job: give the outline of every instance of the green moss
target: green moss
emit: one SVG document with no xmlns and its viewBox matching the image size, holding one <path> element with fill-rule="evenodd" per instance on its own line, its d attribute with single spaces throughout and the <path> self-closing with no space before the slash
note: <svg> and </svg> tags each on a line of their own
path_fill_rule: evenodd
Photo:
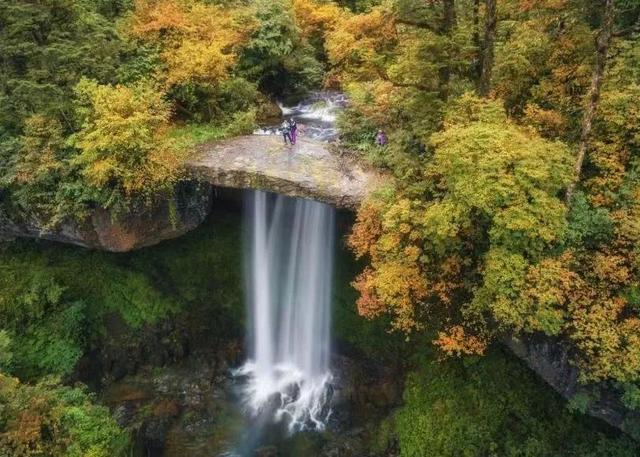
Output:
<svg viewBox="0 0 640 457">
<path fill-rule="evenodd" d="M 192 123 L 190 124 L 186 124 L 178 127 L 174 127 L 171 132 L 171 137 L 177 141 L 182 146 L 187 148 L 196 146 L 196 145 L 225 138 L 227 134 L 227 130 L 225 126 L 221 125 Z"/>
<path fill-rule="evenodd" d="M 144 271 L 157 290 L 179 303 L 182 310 L 192 314 L 196 319 L 209 318 L 211 322 L 200 322 L 218 333 L 238 335 L 243 330 L 245 313 L 243 294 L 242 265 L 243 254 L 242 246 L 241 216 L 239 211 L 215 210 L 205 223 L 193 232 L 179 239 L 168 241 L 152 248 L 142 250 L 129 254 L 128 268 L 134 271 Z"/>
<path fill-rule="evenodd" d="M 244 309 L 242 295 L 240 226 L 239 213 L 215 212 L 202 227 L 182 238 L 128 254 L 112 254 L 53 243 L 22 240 L 0 245 L 2 260 L 0 264 L 0 310 L 9 321 L 0 324 L 15 329 L 10 337 L 21 346 L 14 351 L 14 361 L 24 375 L 63 374 L 68 372 L 88 346 L 110 336 L 106 334 L 105 316 L 116 314 L 133 330 L 169 317 L 195 323 L 198 331 L 214 336 L 227 337 L 241 333 Z M 45 282 L 54 284 L 60 291 L 53 300 L 44 290 L 41 294 L 36 286 Z M 66 355 L 62 358 L 50 353 L 56 348 Z"/>
<path fill-rule="evenodd" d="M 396 431 L 399 439 L 402 457 L 481 456 L 536 457 L 541 456 L 622 457 L 637 455 L 640 449 L 631 440 L 615 434 L 599 422 L 571 412 L 564 401 L 517 360 L 498 349 L 480 359 L 469 359 L 465 362 L 457 360 L 441 362 L 426 357 L 418 369 L 409 376 L 404 396 L 405 405 L 396 415 Z"/>
</svg>

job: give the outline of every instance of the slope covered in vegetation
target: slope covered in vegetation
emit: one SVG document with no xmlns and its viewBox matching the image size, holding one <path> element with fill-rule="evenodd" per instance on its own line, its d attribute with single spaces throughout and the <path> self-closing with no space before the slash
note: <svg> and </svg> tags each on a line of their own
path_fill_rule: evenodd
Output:
<svg viewBox="0 0 640 457">
<path fill-rule="evenodd" d="M 250 132 L 257 120 L 269 117 L 274 99 L 295 99 L 314 87 L 344 90 L 351 103 L 339 121 L 343 147 L 393 176 L 393 182 L 361 206 L 348 243 L 361 262 L 355 285 L 359 315 L 378 321 L 342 334 L 375 358 L 384 352 L 385 339 L 405 336 L 418 354 L 429 354 L 429 361 L 413 361 L 403 406 L 386 424 L 392 435 L 384 453 L 399 445 L 401 455 L 632 455 L 635 445 L 605 433 L 592 435 L 582 420 L 563 410 L 537 421 L 526 417 L 545 415 L 524 397 L 545 396 L 517 363 L 505 358 L 494 344 L 506 336 L 544 335 L 566 344 L 583 383 L 600 383 L 620 391 L 627 408 L 640 409 L 640 5 L 634 0 L 111 0 L 10 0 L 0 3 L 0 216 L 29 213 L 49 229 L 68 219 L 81 220 L 99 206 L 115 217 L 167 198 L 183 178 L 183 165 L 194 143 Z M 82 387 L 67 387 L 79 362 L 103 336 L 111 313 L 135 330 L 205 300 L 212 286 L 187 276 L 180 256 L 162 257 L 162 250 L 184 249 L 230 283 L 238 279 L 187 241 L 125 257 L 17 242 L 0 247 L 0 450 L 8 455 L 112 455 L 127 447 L 127 440 L 110 416 Z M 241 294 L 235 287 L 218 303 L 231 323 Z M 512 373 L 520 386 L 493 385 L 496 373 Z M 389 143 L 379 147 L 372 140 L 378 130 L 385 130 Z M 175 280 L 171 292 L 158 286 L 159 277 Z M 354 315 L 337 309 L 339 322 L 352 322 Z M 438 365 L 432 359 L 463 356 Z M 238 244 L 233 236 L 220 243 Z M 541 405 L 559 401 L 550 396 Z"/>
</svg>

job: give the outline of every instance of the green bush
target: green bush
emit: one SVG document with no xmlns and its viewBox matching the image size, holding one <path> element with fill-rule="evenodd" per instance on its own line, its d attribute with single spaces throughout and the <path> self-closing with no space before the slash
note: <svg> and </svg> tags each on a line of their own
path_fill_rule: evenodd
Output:
<svg viewBox="0 0 640 457">
<path fill-rule="evenodd" d="M 252 133 L 256 126 L 256 117 L 257 113 L 256 109 L 251 109 L 245 112 L 238 112 L 233 115 L 225 131 L 228 137 L 248 134 Z"/>
<path fill-rule="evenodd" d="M 83 353 L 85 345 L 84 304 L 80 302 L 70 302 L 64 296 L 64 289 L 53 280 L 44 276 L 35 276 L 20 293 L 14 296 L 0 296 L 0 326 L 5 329 L 5 339 L 3 343 L 6 361 L 0 365 L 26 379 L 33 379 L 39 376 L 50 374 L 61 376 L 70 373 Z"/>
</svg>

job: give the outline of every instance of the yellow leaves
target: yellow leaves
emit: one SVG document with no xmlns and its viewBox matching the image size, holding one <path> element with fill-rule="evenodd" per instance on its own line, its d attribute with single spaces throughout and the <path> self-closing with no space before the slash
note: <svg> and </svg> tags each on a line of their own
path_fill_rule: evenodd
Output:
<svg viewBox="0 0 640 457">
<path fill-rule="evenodd" d="M 640 320 L 636 317 L 622 317 L 625 310 L 626 302 L 621 298 L 614 298 L 598 297 L 597 301 L 577 304 L 572 314 L 573 331 L 571 337 L 581 351 L 582 355 L 580 359 L 583 379 L 595 381 L 611 378 L 624 382 L 636 380 L 640 369 Z"/>
<path fill-rule="evenodd" d="M 168 104 L 164 101 L 162 92 L 147 84 L 139 84 L 132 87 L 100 85 L 84 79 L 77 87 L 77 93 L 84 102 L 83 114 L 84 120 L 83 129 L 75 136 L 75 145 L 82 151 L 76 160 L 83 168 L 83 173 L 88 183 L 95 187 L 114 186 L 127 196 L 143 193 L 153 194 L 170 188 L 179 176 L 185 155 L 165 134 L 171 113 Z"/>
<path fill-rule="evenodd" d="M 315 35 L 323 35 L 328 32 L 334 30 L 340 21 L 344 20 L 348 17 L 349 13 L 332 2 L 312 0 L 293 0 L 292 5 L 296 23 L 300 29 L 301 35 L 307 39 Z"/>
<path fill-rule="evenodd" d="M 545 248 L 559 240 L 566 227 L 565 215 L 566 209 L 558 196 L 571 177 L 571 154 L 568 148 L 560 143 L 547 141 L 532 132 L 507 122 L 503 110 L 497 111 L 496 103 L 483 101 L 471 96 L 465 96 L 458 101 L 447 117 L 445 130 L 432 136 L 432 143 L 435 148 L 434 159 L 430 166 L 432 175 L 440 177 L 446 196 L 434 206 L 447 205 L 456 209 L 452 214 L 463 213 L 462 219 L 469 219 L 464 213 L 476 212 L 491 220 L 490 234 L 492 242 L 535 256 Z"/>
<path fill-rule="evenodd" d="M 191 82 L 205 82 L 214 83 L 220 81 L 226 77 L 229 70 L 235 62 L 237 56 L 230 54 L 225 54 L 220 47 L 210 43 L 201 41 L 195 41 L 184 40 L 181 44 L 175 48 L 167 50 L 163 55 L 168 67 L 168 72 L 166 82 L 169 85 L 179 85 Z"/>
<path fill-rule="evenodd" d="M 467 334 L 465 330 L 462 326 L 453 326 L 445 332 L 439 332 L 438 337 L 433 343 L 443 352 L 449 356 L 476 355 L 483 355 L 487 347 L 487 342 L 476 336 Z"/>
<path fill-rule="evenodd" d="M 395 18 L 391 12 L 382 7 L 376 7 L 366 14 L 354 15 L 340 22 L 337 28 L 326 35 L 326 41 L 325 45 L 330 63 L 340 71 L 347 72 L 358 79 L 376 77 L 381 66 L 385 51 L 392 48 L 396 40 Z"/>
<path fill-rule="evenodd" d="M 162 58 L 166 66 L 166 74 L 162 75 L 167 86 L 181 85 L 193 82 L 216 83 L 226 78 L 231 68 L 237 62 L 237 50 L 248 41 L 250 34 L 255 26 L 255 20 L 251 19 L 245 10 L 234 10 L 192 0 L 137 0 L 135 12 L 131 20 L 133 34 L 137 37 L 160 45 Z"/>
<path fill-rule="evenodd" d="M 422 273 L 416 264 L 406 259 L 401 259 L 373 265 L 375 268 L 367 268 L 352 285 L 361 293 L 357 303 L 359 313 L 365 317 L 372 318 L 384 313 L 391 313 L 393 317 L 393 327 L 404 332 L 410 332 L 420 328 L 421 324 L 415 315 L 415 304 L 426 298 L 428 291 Z"/>
<path fill-rule="evenodd" d="M 350 102 L 352 106 L 372 121 L 381 124 L 388 124 L 390 115 L 394 112 L 397 90 L 391 82 L 379 79 L 371 81 L 352 83 L 347 84 L 347 90 L 350 95 Z"/>
</svg>

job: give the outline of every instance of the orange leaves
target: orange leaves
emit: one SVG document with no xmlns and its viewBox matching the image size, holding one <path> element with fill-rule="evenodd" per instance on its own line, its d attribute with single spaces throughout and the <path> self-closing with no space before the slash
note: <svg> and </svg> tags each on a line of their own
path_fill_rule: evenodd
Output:
<svg viewBox="0 0 640 457">
<path fill-rule="evenodd" d="M 135 15 L 132 20 L 131 29 L 133 34 L 140 38 L 146 38 L 150 33 L 171 32 L 186 28 L 187 20 L 184 13 L 183 4 L 175 0 L 136 0 L 135 5 Z"/>
<path fill-rule="evenodd" d="M 359 314 L 364 317 L 371 319 L 384 313 L 386 309 L 386 305 L 380 300 L 376 292 L 376 288 L 374 280 L 374 271 L 370 268 L 366 268 L 356 279 L 351 285 L 360 293 L 360 295 L 356 303 Z"/>
<path fill-rule="evenodd" d="M 28 398 L 23 398 L 24 403 L 20 405 L 20 410 L 15 411 L 15 418 L 0 431 L 0 447 L 15 457 L 28 457 L 47 453 L 45 442 L 49 438 L 44 436 L 46 434 L 56 436 L 59 432 L 61 427 L 60 418 L 50 414 L 51 405 L 55 402 L 48 394 L 34 395 Z M 7 403 L 9 399 L 6 395 L 14 396 L 20 387 L 20 382 L 16 379 L 0 374 L 0 398 L 4 396 L 3 403 Z M 9 409 L 3 404 L 5 410 Z"/>
<path fill-rule="evenodd" d="M 161 54 L 166 67 L 166 74 L 162 75 L 167 86 L 181 85 L 193 82 L 216 83 L 227 77 L 228 73 L 237 60 L 237 51 L 247 40 L 256 23 L 242 10 L 233 10 L 192 0 L 137 0 L 135 12 L 131 19 L 133 35 L 138 38 L 158 44 L 162 50 Z"/>
<path fill-rule="evenodd" d="M 429 293 L 424 275 L 420 267 L 419 258 L 422 252 L 418 246 L 407 242 L 406 238 L 413 231 L 409 219 L 411 215 L 401 200 L 384 214 L 380 202 L 367 202 L 361 208 L 349 239 L 349 245 L 354 251 L 357 257 L 369 256 L 372 264 L 356 280 L 352 285 L 361 293 L 357 303 L 360 314 L 369 318 L 388 312 L 394 317 L 393 326 L 397 329 L 408 332 L 421 327 L 415 316 L 416 305 L 426 298 Z"/>
<path fill-rule="evenodd" d="M 358 259 L 367 255 L 374 256 L 375 244 L 382 233 L 382 229 L 380 217 L 380 209 L 371 202 L 365 202 L 358 212 L 356 222 L 348 239 L 349 246 L 354 252 Z"/>
<path fill-rule="evenodd" d="M 384 313 L 393 317 L 392 325 L 395 329 L 408 333 L 423 327 L 424 314 L 429 310 L 430 305 L 429 298 L 438 299 L 445 304 L 451 303 L 451 297 L 458 291 L 462 284 L 460 277 L 464 264 L 460 256 L 452 255 L 444 257 L 440 263 L 434 261 L 427 272 L 425 252 L 422 247 L 423 240 L 421 207 L 405 197 L 384 203 L 379 201 L 365 203 L 361 208 L 348 243 L 358 257 L 368 256 L 370 264 L 352 285 L 361 293 L 357 303 L 360 314 L 371 319 Z"/>
<path fill-rule="evenodd" d="M 450 328 L 445 332 L 440 332 L 434 343 L 443 352 L 449 356 L 476 355 L 482 355 L 485 351 L 487 347 L 487 342 L 479 337 L 473 335 L 467 334 L 464 328 L 458 325 Z"/>
<path fill-rule="evenodd" d="M 544 109 L 534 103 L 525 106 L 525 122 L 535 127 L 540 134 L 547 138 L 556 138 L 561 136 L 567 129 L 567 118 L 557 111 L 548 109 Z"/>
<path fill-rule="evenodd" d="M 598 253 L 593 256 L 592 264 L 593 274 L 598 281 L 606 282 L 607 287 L 618 287 L 623 286 L 628 283 L 631 278 L 631 273 L 627 267 L 626 264 L 627 259 L 619 255 L 609 255 L 602 253 Z"/>
</svg>

